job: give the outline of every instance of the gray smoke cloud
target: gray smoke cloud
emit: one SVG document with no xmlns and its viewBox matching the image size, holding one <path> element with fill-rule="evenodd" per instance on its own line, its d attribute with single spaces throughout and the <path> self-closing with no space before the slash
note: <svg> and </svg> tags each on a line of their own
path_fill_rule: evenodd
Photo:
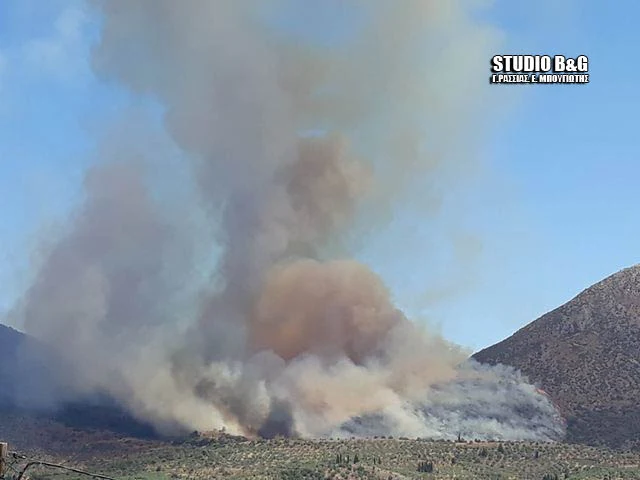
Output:
<svg viewBox="0 0 640 480">
<path fill-rule="evenodd" d="M 383 434 L 448 437 L 462 431 L 476 437 L 558 439 L 563 428 L 550 401 L 510 369 L 481 367 L 467 361 L 469 353 L 412 322 L 396 307 L 384 282 L 366 266 L 348 258 L 350 241 L 384 223 L 417 190 L 427 212 L 438 202 L 435 185 L 465 172 L 465 146 L 474 143 L 487 61 L 496 45 L 497 33 L 473 19 L 474 3 L 447 0 L 345 1 L 364 20 L 339 46 L 327 47 L 290 38 L 264 19 L 285 16 L 296 1 L 98 0 L 93 3 L 103 18 L 102 36 L 92 56 L 96 74 L 162 104 L 166 132 L 179 149 L 191 175 L 173 178 L 171 168 L 149 155 L 109 154 L 87 173 L 84 201 L 63 237 L 52 246 L 19 308 L 27 330 L 72 360 L 69 373 L 76 393 L 106 392 L 137 416 L 161 429 L 222 429 L 241 434 L 321 436 Z M 163 179 L 179 182 L 194 195 L 170 197 L 153 180 L 158 172 Z M 135 134 L 122 129 L 109 142 L 136 144 Z M 205 224 L 195 228 L 186 219 L 198 218 Z"/>
</svg>

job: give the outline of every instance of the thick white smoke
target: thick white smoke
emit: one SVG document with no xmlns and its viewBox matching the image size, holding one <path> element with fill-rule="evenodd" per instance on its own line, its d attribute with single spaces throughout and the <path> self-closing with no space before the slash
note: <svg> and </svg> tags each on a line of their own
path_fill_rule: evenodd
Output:
<svg viewBox="0 0 640 480">
<path fill-rule="evenodd" d="M 185 215 L 202 211 L 210 226 L 192 237 L 166 206 L 175 202 L 153 186 L 154 158 L 109 157 L 88 172 L 85 199 L 66 235 L 52 248 L 21 306 L 26 328 L 72 359 L 74 384 L 78 392 L 106 391 L 139 417 L 161 428 L 225 429 L 246 434 L 293 434 L 306 436 L 387 434 L 440 437 L 464 434 L 498 438 L 556 438 L 563 433 L 552 405 L 514 372 L 468 364 L 465 351 L 418 327 L 394 306 L 384 283 L 368 267 L 347 258 L 346 237 L 385 220 L 413 188 L 437 184 L 439 176 L 466 169 L 459 145 L 474 141 L 473 119 L 481 102 L 487 63 L 495 45 L 496 33 L 472 19 L 474 5 L 460 0 L 344 1 L 363 22 L 333 48 L 292 40 L 265 19 L 285 18 L 289 8 L 303 2 L 239 0 L 100 0 L 95 3 L 105 23 L 92 62 L 100 77 L 154 98 L 163 106 L 166 131 L 180 149 L 194 180 L 189 186 L 196 194 L 180 206 Z M 223 251 L 208 280 L 185 309 L 183 293 L 201 285 L 211 259 L 201 252 Z"/>
</svg>

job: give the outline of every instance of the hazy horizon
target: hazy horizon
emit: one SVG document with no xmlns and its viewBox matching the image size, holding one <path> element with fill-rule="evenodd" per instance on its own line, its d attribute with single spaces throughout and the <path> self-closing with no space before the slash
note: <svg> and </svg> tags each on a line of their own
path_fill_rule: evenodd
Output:
<svg viewBox="0 0 640 480">
<path fill-rule="evenodd" d="M 633 208 L 640 200 L 635 180 L 640 172 L 639 147 L 631 115 L 640 100 L 633 92 L 634 66 L 627 75 L 617 66 L 640 38 L 632 21 L 640 7 L 628 0 L 608 9 L 601 2 L 545 1 L 532 6 L 527 2 L 497 1 L 480 15 L 499 35 L 504 53 L 587 55 L 590 61 L 590 85 L 488 86 L 490 57 L 476 62 L 487 67 L 476 76 L 487 80 L 482 90 L 495 111 L 485 111 L 485 126 L 473 155 L 476 169 L 466 173 L 455 191 L 441 192 L 445 200 L 434 218 L 414 208 L 396 210 L 393 223 L 370 234 L 355 256 L 379 273 L 406 314 L 440 328 L 446 338 L 477 351 L 500 340 L 609 275 L 640 262 L 635 240 L 640 232 L 640 221 Z M 53 240 L 80 202 L 84 173 L 92 164 L 100 132 L 132 104 L 144 115 L 159 117 L 159 108 L 151 98 L 135 98 L 119 85 L 97 77 L 90 67 L 90 50 L 99 37 L 101 19 L 78 0 L 46 2 L 7 0 L 0 7 L 0 186 L 4 207 L 0 230 L 0 321 L 23 330 L 6 315 L 28 284 L 38 259 L 36 246 Z M 355 20 L 333 0 L 317 6 L 299 3 L 291 18 L 280 20 L 282 30 L 312 36 L 315 40 L 329 44 L 349 34 Z M 402 245 L 397 254 L 390 255 L 386 245 Z"/>
</svg>

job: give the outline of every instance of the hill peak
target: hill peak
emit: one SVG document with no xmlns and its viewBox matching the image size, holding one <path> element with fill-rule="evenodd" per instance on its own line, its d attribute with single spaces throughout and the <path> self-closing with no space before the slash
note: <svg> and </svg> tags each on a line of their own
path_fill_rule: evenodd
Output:
<svg viewBox="0 0 640 480">
<path fill-rule="evenodd" d="M 567 418 L 569 440 L 591 443 L 603 443 L 613 446 L 625 445 L 640 437 L 640 407 L 636 401 L 640 396 L 640 301 L 640 265 L 634 265 L 613 274 L 583 291 L 567 303 L 535 320 L 505 340 L 475 354 L 474 358 L 482 363 L 510 365 L 519 369 L 533 381 L 540 385 L 556 401 Z"/>
</svg>

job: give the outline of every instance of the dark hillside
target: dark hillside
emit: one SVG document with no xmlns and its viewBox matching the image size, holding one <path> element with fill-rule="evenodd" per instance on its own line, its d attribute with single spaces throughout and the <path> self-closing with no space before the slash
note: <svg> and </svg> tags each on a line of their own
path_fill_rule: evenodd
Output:
<svg viewBox="0 0 640 480">
<path fill-rule="evenodd" d="M 71 397 L 61 382 L 57 381 L 56 372 L 60 371 L 60 360 L 43 345 L 34 339 L 14 329 L 0 324 L 0 418 L 5 418 L 26 415 L 51 420 L 73 428 L 110 431 L 136 437 L 149 438 L 156 436 L 151 426 L 138 422 L 122 410 L 111 399 L 101 396 L 80 399 Z"/>
</svg>

